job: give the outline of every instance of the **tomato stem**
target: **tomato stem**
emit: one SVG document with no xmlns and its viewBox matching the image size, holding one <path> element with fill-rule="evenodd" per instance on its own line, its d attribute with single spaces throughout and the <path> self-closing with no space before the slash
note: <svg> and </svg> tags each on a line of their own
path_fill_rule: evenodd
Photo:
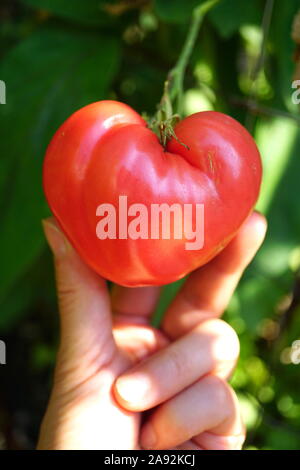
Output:
<svg viewBox="0 0 300 470">
<path fill-rule="evenodd" d="M 165 146 L 169 138 L 173 137 L 178 140 L 173 129 L 174 125 L 181 117 L 183 109 L 183 88 L 185 72 L 188 64 L 205 14 L 216 4 L 221 0 L 207 0 L 193 10 L 190 26 L 181 52 L 175 65 L 170 71 L 164 84 L 164 91 L 156 115 L 149 121 L 149 127 L 157 134 L 160 139 L 161 143 Z M 173 110 L 173 103 L 174 104 L 175 114 Z M 179 142 L 184 146 L 186 144 Z"/>
<path fill-rule="evenodd" d="M 187 34 L 183 47 L 176 64 L 169 74 L 170 87 L 169 92 L 171 101 L 177 100 L 176 106 L 176 110 L 179 115 L 182 115 L 183 99 L 183 86 L 185 73 L 197 38 L 199 33 L 200 27 L 206 14 L 213 6 L 217 4 L 221 0 L 208 0 L 193 10 L 190 27 Z"/>
</svg>

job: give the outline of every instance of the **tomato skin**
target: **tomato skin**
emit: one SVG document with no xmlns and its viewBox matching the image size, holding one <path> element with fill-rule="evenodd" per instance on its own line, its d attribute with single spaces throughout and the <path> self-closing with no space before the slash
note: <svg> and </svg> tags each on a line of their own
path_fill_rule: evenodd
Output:
<svg viewBox="0 0 300 470">
<path fill-rule="evenodd" d="M 68 238 L 88 265 L 105 278 L 126 286 L 163 285 L 181 278 L 194 269 L 206 263 L 227 245 L 252 210 L 258 197 L 262 172 L 260 156 L 253 138 L 237 121 L 221 113 L 209 111 L 194 114 L 180 121 L 175 128 L 176 135 L 188 148 L 174 139 L 170 140 L 164 150 L 153 132 L 147 128 L 145 121 L 127 105 L 113 101 L 101 101 L 87 106 L 74 113 L 58 130 L 49 145 L 44 162 L 43 179 L 45 194 L 51 209 Z M 120 239 L 99 240 L 96 235 L 96 226 L 99 219 L 96 215 L 96 208 L 103 203 L 113 204 L 117 208 L 120 194 L 128 197 L 128 206 L 135 203 L 143 204 L 150 209 L 152 203 L 204 204 L 205 216 L 205 230 L 204 247 L 197 251 L 184 249 L 186 240 Z"/>
</svg>

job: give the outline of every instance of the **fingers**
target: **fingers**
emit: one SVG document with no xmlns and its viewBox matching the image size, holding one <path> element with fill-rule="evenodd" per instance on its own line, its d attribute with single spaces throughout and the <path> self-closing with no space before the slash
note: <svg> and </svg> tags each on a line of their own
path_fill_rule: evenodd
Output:
<svg viewBox="0 0 300 470">
<path fill-rule="evenodd" d="M 177 446 L 176 446 L 175 450 L 203 450 L 195 443 L 191 440 L 189 440 Z"/>
<path fill-rule="evenodd" d="M 128 355 L 133 363 L 140 361 L 164 347 L 169 343 L 167 339 L 160 331 L 149 326 L 137 325 L 129 325 L 120 323 L 113 328 L 113 335 L 118 348 Z"/>
<path fill-rule="evenodd" d="M 245 431 L 244 427 L 241 422 L 240 433 L 233 435 L 220 435 L 209 432 L 200 433 L 200 434 L 192 439 L 195 444 L 203 449 L 208 450 L 241 450 L 242 447 L 245 440 Z"/>
<path fill-rule="evenodd" d="M 94 372 L 103 364 L 107 363 L 115 352 L 115 345 L 112 334 L 112 330 L 109 298 L 105 281 L 92 271 L 84 264 L 63 235 L 55 219 L 51 218 L 43 221 L 43 225 L 46 237 L 54 255 L 57 290 L 58 295 L 61 329 L 61 342 L 58 359 L 60 372 L 63 377 L 70 371 L 75 383 L 78 376 L 81 380 Z"/>
<path fill-rule="evenodd" d="M 143 411 L 153 407 L 175 395 L 208 373 L 213 373 L 225 378 L 231 373 L 239 354 L 239 342 L 234 330 L 222 320 L 212 319 L 200 324 L 189 333 L 129 370 L 119 377 L 115 384 L 115 391 L 117 400 L 125 409 L 136 411 Z"/>
<path fill-rule="evenodd" d="M 172 448 L 191 439 L 201 448 L 209 448 L 219 440 L 219 447 L 230 448 L 240 448 L 244 438 L 244 428 L 239 413 L 237 400 L 231 388 L 221 378 L 209 375 L 160 406 L 152 413 L 142 429 L 140 442 L 143 449 L 163 449 Z"/>
<path fill-rule="evenodd" d="M 246 221 L 236 236 L 231 242 L 219 255 L 206 265 L 193 272 L 176 297 L 168 309 L 163 320 L 162 329 L 170 339 L 174 339 L 184 334 L 200 322 L 208 318 L 220 316 L 227 306 L 241 276 L 262 243 L 266 232 L 266 220 L 261 214 L 254 212 Z"/>
<path fill-rule="evenodd" d="M 114 313 L 114 320 L 119 323 L 119 322 L 134 324 L 132 323 L 141 324 L 149 323 L 149 321 L 159 297 L 160 292 L 160 288 L 155 286 L 136 288 L 128 288 L 117 285 L 114 285 L 112 291 L 112 309 Z"/>
</svg>

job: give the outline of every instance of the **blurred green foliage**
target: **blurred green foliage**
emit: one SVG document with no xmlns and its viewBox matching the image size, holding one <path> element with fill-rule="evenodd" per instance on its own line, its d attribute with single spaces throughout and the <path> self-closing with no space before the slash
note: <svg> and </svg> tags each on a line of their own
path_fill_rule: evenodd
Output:
<svg viewBox="0 0 300 470">
<path fill-rule="evenodd" d="M 186 33 L 191 10 L 201 1 L 125 0 L 5 0 L 0 5 L 0 79 L 5 81 L 7 89 L 7 105 L 0 105 L 1 138 L 0 143 L 0 248 L 1 270 L 0 297 L 0 337 L 8 343 L 8 365 L 1 369 L 0 428 L 9 430 L 0 439 L 4 447 L 29 448 L 33 446 L 48 392 L 57 343 L 56 303 L 51 258 L 42 233 L 40 221 L 49 214 L 41 186 L 41 171 L 44 152 L 52 134 L 71 113 L 85 104 L 105 98 L 122 100 L 141 112 L 154 113 L 161 94 L 164 79 L 177 58 Z M 256 139 L 262 155 L 265 173 L 258 208 L 268 216 L 269 230 L 265 243 L 244 277 L 225 315 L 226 320 L 236 329 L 241 341 L 241 358 L 231 382 L 238 392 L 248 430 L 247 449 L 300 449 L 300 414 L 299 365 L 291 364 L 290 347 L 300 336 L 300 208 L 299 189 L 300 167 L 299 151 L 300 145 L 298 108 L 291 101 L 295 46 L 291 38 L 292 21 L 300 5 L 300 0 L 279 1 L 259 0 L 247 2 L 224 0 L 208 14 L 202 27 L 185 80 L 185 114 L 206 109 L 214 109 L 228 113 L 247 126 Z M 165 288 L 159 308 L 161 314 L 178 287 Z"/>
</svg>

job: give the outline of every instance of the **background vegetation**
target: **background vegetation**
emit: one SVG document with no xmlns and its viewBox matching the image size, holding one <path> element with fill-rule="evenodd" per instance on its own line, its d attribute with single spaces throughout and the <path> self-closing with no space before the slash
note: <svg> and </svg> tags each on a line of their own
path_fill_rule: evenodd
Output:
<svg viewBox="0 0 300 470">
<path fill-rule="evenodd" d="M 40 221 L 49 214 L 41 186 L 41 167 L 46 146 L 55 130 L 73 111 L 93 101 L 108 98 L 124 101 L 140 112 L 154 113 L 162 92 L 164 78 L 178 57 L 187 29 L 192 8 L 201 0 L 117 0 L 2 0 L 0 8 L 0 79 L 7 83 L 7 105 L 0 105 L 0 255 L 1 271 L 0 294 L 0 337 L 7 343 L 7 366 L 0 366 L 0 440 L 2 448 L 25 449 L 34 447 L 40 422 L 48 396 L 57 343 L 57 312 L 51 256 L 42 233 Z M 262 154 L 265 169 L 263 186 L 258 208 L 268 216 L 269 230 L 265 244 L 246 273 L 226 314 L 226 318 L 238 333 L 241 341 L 241 358 L 232 382 L 238 392 L 248 429 L 247 449 L 300 449 L 300 365 L 291 364 L 290 352 L 293 341 L 300 339 L 300 280 L 298 274 L 300 263 L 300 202 L 299 195 L 300 161 L 299 113 L 291 98 L 291 84 L 296 68 L 296 45 L 291 36 L 293 19 L 300 8 L 300 0 L 258 0 L 247 1 L 223 0 L 206 17 L 196 44 L 185 82 L 184 106 L 186 114 L 205 109 L 214 109 L 228 113 L 245 125 L 255 137 Z M 169 289 L 161 300 L 160 311 L 169 300 Z"/>
</svg>

